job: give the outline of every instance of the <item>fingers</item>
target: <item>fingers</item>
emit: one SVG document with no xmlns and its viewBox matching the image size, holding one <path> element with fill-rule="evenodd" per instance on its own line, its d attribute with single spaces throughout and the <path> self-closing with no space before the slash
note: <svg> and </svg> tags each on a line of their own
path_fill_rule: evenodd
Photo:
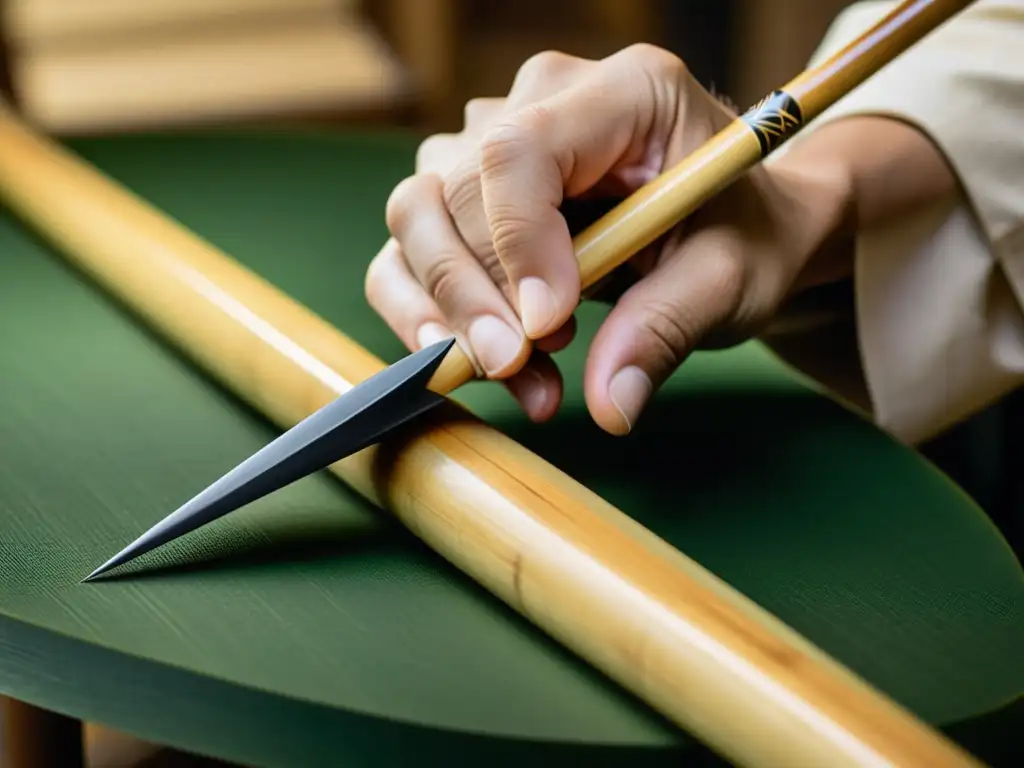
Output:
<svg viewBox="0 0 1024 768">
<path fill-rule="evenodd" d="M 653 394 L 711 330 L 735 316 L 742 298 L 745 282 L 743 262 L 738 256 L 741 246 L 729 228 L 721 227 L 697 232 L 683 246 L 667 257 L 648 275 L 625 293 L 606 319 L 593 340 L 584 375 L 585 396 L 590 412 L 601 427 L 612 434 L 623 435 L 632 429 Z"/>
<path fill-rule="evenodd" d="M 460 134 L 440 134 L 425 140 L 417 152 L 417 177 L 403 182 L 393 193 L 388 206 L 388 223 L 412 278 L 418 282 L 479 369 L 490 378 L 507 378 L 526 364 L 530 351 L 507 279 L 493 249 L 492 236 L 484 214 L 479 176 L 479 145 L 482 135 L 510 109 L 509 105 L 543 97 L 571 82 L 574 69 L 594 63 L 556 54 L 540 54 L 522 67 L 508 99 L 472 99 L 465 107 L 465 128 Z M 576 325 L 568 319 L 548 330 L 551 337 L 539 346 L 541 352 L 562 350 L 573 338 Z M 383 311 L 392 313 L 394 325 L 408 325 L 415 322 L 398 318 L 410 311 L 398 301 L 379 300 Z M 541 374 L 534 370 L 533 375 L 510 383 L 521 396 Z M 448 179 L 439 197 L 437 184 L 426 177 Z"/>
<path fill-rule="evenodd" d="M 487 273 L 462 241 L 443 202 L 441 179 L 434 174 L 421 174 L 405 180 L 397 186 L 387 204 L 387 223 L 399 244 L 409 272 L 440 311 L 446 325 L 459 338 L 469 342 L 466 349 L 478 367 L 491 378 L 505 378 L 523 366 L 529 357 L 530 349 L 514 311 Z M 427 318 L 406 319 L 413 313 L 424 311 L 422 302 L 403 307 L 390 297 L 385 301 L 396 325 L 423 323 Z"/>
<path fill-rule="evenodd" d="M 399 184 L 389 201 L 390 219 L 410 220 L 414 213 L 404 210 L 418 204 L 417 196 L 426 191 L 422 200 L 428 208 L 432 227 L 393 227 L 394 236 L 371 264 L 367 274 L 366 288 L 367 300 L 411 350 L 454 334 L 481 373 L 497 378 L 509 375 L 527 355 L 526 340 L 519 335 L 513 348 L 504 329 L 484 318 L 471 334 L 468 326 L 482 317 L 467 321 L 463 315 L 478 313 L 482 303 L 501 308 L 500 315 L 514 328 L 521 327 L 507 300 L 503 304 L 498 300 L 505 283 L 495 260 L 488 274 L 498 286 L 498 294 L 476 281 L 476 292 L 471 291 L 472 284 L 463 284 L 461 292 L 455 288 L 472 265 L 456 257 L 467 249 L 437 206 L 436 185 L 419 178 Z M 416 166 L 418 176 L 448 176 L 459 163 L 474 164 L 473 155 L 484 132 L 507 110 L 507 98 L 476 98 L 465 104 L 465 129 L 459 134 L 438 134 L 427 138 L 417 150 Z M 546 418 L 543 401 L 556 408 L 561 396 L 561 380 L 554 365 L 543 355 L 535 355 L 508 385 L 532 418 Z M 541 77 L 546 57 L 541 55 L 527 68 L 514 89 L 518 98 L 529 97 L 529 91 L 546 93 L 559 86 L 550 76 L 545 83 Z M 540 352 L 557 352 L 572 341 L 576 324 L 571 320 L 537 347 Z M 473 337 L 491 355 L 489 360 L 474 354 Z M 477 299 L 470 305 L 459 298 L 468 290 Z M 490 238 L 481 214 L 481 241 Z"/>
<path fill-rule="evenodd" d="M 467 102 L 464 108 L 464 129 L 460 136 L 467 144 L 478 141 L 483 132 L 499 118 L 507 108 L 507 98 L 496 98 L 480 97 L 471 99 Z"/>
<path fill-rule="evenodd" d="M 397 242 L 392 238 L 374 259 L 367 272 L 365 289 L 367 298 L 372 308 L 383 317 L 397 337 L 412 351 L 417 350 L 453 335 L 438 307 L 409 271 Z M 563 391 L 562 379 L 555 365 L 544 352 L 536 350 L 525 367 L 504 382 L 507 388 L 530 419 L 536 422 L 542 422 L 552 417 L 561 403 Z M 569 324 L 549 340 L 549 351 L 557 351 L 568 344 L 574 331 L 574 324 Z M 455 334 L 464 349 L 469 346 Z"/>
<path fill-rule="evenodd" d="M 654 176 L 679 148 L 684 103 L 690 90 L 686 70 L 679 58 L 650 46 L 635 46 L 597 63 L 550 52 L 533 57 L 520 70 L 507 99 L 474 99 L 466 105 L 463 132 L 433 136 L 420 146 L 416 161 L 417 173 L 397 186 L 387 204 L 387 222 L 393 238 L 375 260 L 367 277 L 367 295 L 372 305 L 410 348 L 454 334 L 479 371 L 502 381 L 534 420 L 549 418 L 562 397 L 562 381 L 549 355 L 567 346 L 575 335 L 574 311 L 580 300 L 580 277 L 569 229 L 560 210 L 564 200 L 596 189 L 629 191 Z M 602 328 L 588 363 L 588 394 L 595 417 L 610 432 L 628 431 L 649 395 L 687 352 L 703 325 L 725 311 L 711 300 L 709 262 L 699 271 L 700 258 L 670 260 L 628 292 Z M 709 120 L 685 115 L 698 128 L 686 129 L 686 138 L 696 142 Z M 672 305 L 674 289 L 683 303 Z M 658 278 L 676 285 L 657 286 Z"/>
<path fill-rule="evenodd" d="M 650 88 L 649 83 L 654 76 L 676 81 L 685 71 L 680 60 L 660 51 L 655 60 L 642 62 L 626 57 L 591 69 L 578 83 L 504 117 L 482 137 L 478 172 L 484 212 L 493 249 L 505 273 L 526 333 L 533 340 L 547 335 L 565 323 L 580 301 L 579 271 L 566 222 L 558 210 L 564 197 L 582 194 L 626 160 L 644 156 L 653 136 L 669 137 L 677 110 L 678 88 Z M 453 212 L 458 220 L 460 199 L 456 197 Z"/>
<path fill-rule="evenodd" d="M 433 174 L 443 178 L 449 174 L 465 154 L 465 143 L 458 134 L 435 134 L 422 141 L 417 150 L 415 165 L 416 173 L 427 174 Z"/>
<path fill-rule="evenodd" d="M 409 271 L 397 242 L 392 237 L 371 262 L 366 274 L 364 289 L 368 303 L 384 320 L 406 347 L 412 351 L 420 349 L 436 341 L 456 335 L 447 327 L 446 321 L 439 308 Z"/>
<path fill-rule="evenodd" d="M 560 406 L 563 394 L 563 380 L 555 364 L 547 354 L 537 351 L 533 355 L 527 365 L 513 376 L 503 382 L 527 415 L 534 422 L 542 422 L 551 418 Z"/>
<path fill-rule="evenodd" d="M 480 163 L 480 143 L 486 132 L 502 118 L 518 109 L 553 95 L 579 80 L 582 73 L 595 66 L 594 62 L 555 52 L 548 51 L 531 56 L 519 69 L 507 98 L 476 98 L 467 102 L 464 112 L 464 131 L 453 137 L 444 137 L 437 142 L 437 149 L 457 159 L 444 165 L 444 172 L 439 174 L 446 179 L 446 201 L 462 237 L 472 251 L 491 268 L 496 280 L 504 284 L 504 276 L 494 256 L 490 232 L 483 209 L 479 169 Z M 433 136 L 424 143 L 435 143 Z"/>
<path fill-rule="evenodd" d="M 548 353 L 554 353 L 565 349 L 572 341 L 576 333 L 576 318 L 571 316 L 567 322 L 560 328 L 551 334 L 537 341 L 535 345 L 535 349 Z"/>
<path fill-rule="evenodd" d="M 460 133 L 435 134 L 425 139 L 418 148 L 416 158 L 416 173 L 432 173 L 444 178 L 450 174 L 457 165 L 471 155 L 483 133 L 501 116 L 506 109 L 507 100 L 502 98 L 475 98 L 467 102 L 464 111 L 464 130 Z"/>
<path fill-rule="evenodd" d="M 507 111 L 512 111 L 552 95 L 568 87 L 578 80 L 584 73 L 593 69 L 598 63 L 556 51 L 541 51 L 528 58 L 518 69 L 508 96 Z"/>
</svg>

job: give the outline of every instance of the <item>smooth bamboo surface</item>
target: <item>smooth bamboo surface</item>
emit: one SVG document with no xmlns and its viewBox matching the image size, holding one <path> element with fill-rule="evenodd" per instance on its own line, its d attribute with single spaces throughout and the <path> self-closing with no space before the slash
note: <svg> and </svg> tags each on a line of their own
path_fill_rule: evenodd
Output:
<svg viewBox="0 0 1024 768">
<path fill-rule="evenodd" d="M 518 444 L 453 406 L 410 436 L 362 451 L 330 469 L 366 498 L 392 512 L 423 541 L 538 626 L 731 761 L 749 766 L 848 765 L 964 766 L 977 764 L 969 755 L 866 684 L 764 610 L 586 488 Z M 0 192 L 8 205 L 83 270 L 148 321 L 214 377 L 285 429 L 384 367 L 384 363 L 317 316 L 82 161 L 6 114 L 0 117 Z"/>
<path fill-rule="evenodd" d="M 746 114 L 739 117 L 696 151 L 635 192 L 574 239 L 574 249 L 580 265 L 581 289 L 586 290 L 654 241 L 752 168 L 774 149 L 797 134 L 808 122 L 942 23 L 971 4 L 974 0 L 909 0 L 901 4 L 870 29 L 816 67 L 800 74 L 780 89 L 794 99 L 801 115 L 787 114 L 760 124 L 760 130 L 769 134 L 767 152 L 747 121 L 770 98 L 770 94 Z M 474 378 L 476 374 L 466 354 L 457 346 L 448 355 L 429 385 L 438 394 L 448 394 Z"/>
</svg>

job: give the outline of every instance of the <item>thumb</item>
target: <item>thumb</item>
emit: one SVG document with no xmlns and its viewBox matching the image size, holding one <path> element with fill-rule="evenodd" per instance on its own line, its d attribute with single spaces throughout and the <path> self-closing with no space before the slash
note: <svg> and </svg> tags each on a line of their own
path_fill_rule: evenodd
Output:
<svg viewBox="0 0 1024 768">
<path fill-rule="evenodd" d="M 684 247 L 670 252 L 647 276 L 624 293 L 605 320 L 591 344 L 584 376 L 585 394 L 588 408 L 598 425 L 612 434 L 624 435 L 633 428 L 650 399 L 657 390 L 711 331 L 735 317 L 744 292 L 744 270 L 735 236 L 722 229 L 701 231 L 688 237 Z"/>
<path fill-rule="evenodd" d="M 680 59 L 653 47 L 637 47 L 600 61 L 582 77 L 579 83 L 516 111 L 489 130 L 481 142 L 479 161 L 482 202 L 495 252 L 508 279 L 527 335 L 535 340 L 554 332 L 568 320 L 580 300 L 580 276 L 568 227 L 559 210 L 564 198 L 579 196 L 615 170 L 635 179 L 637 186 L 660 172 L 685 89 L 687 73 Z"/>
</svg>

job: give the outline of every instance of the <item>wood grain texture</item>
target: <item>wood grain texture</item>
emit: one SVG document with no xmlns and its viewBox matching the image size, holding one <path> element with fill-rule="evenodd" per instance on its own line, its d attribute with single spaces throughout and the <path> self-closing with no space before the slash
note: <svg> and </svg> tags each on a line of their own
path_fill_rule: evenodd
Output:
<svg viewBox="0 0 1024 768">
<path fill-rule="evenodd" d="M 780 89 L 796 101 L 797 114 L 789 115 L 785 125 L 770 125 L 760 130 L 771 136 L 768 150 L 742 115 L 692 153 L 623 200 L 619 205 L 572 240 L 580 268 L 581 288 L 586 291 L 738 179 L 827 108 L 941 24 L 971 4 L 974 0 L 905 0 L 874 25 L 829 58 L 799 75 Z M 433 391 L 446 395 L 476 376 L 467 355 L 457 346 L 446 357 L 430 384 Z"/>
<path fill-rule="evenodd" d="M 416 535 L 511 606 L 641 698 L 733 760 L 750 765 L 808 762 L 863 765 L 885 760 L 909 764 L 968 765 L 971 758 L 867 686 L 767 612 L 578 483 L 504 435 L 454 409 L 402 441 L 367 450 L 331 468 L 366 498 L 391 510 Z M 32 134 L 8 114 L 0 126 L 0 183 L 6 202 L 78 264 L 219 379 L 282 427 L 291 425 L 384 366 L 379 359 L 276 288 L 46 140 Z M 166 613 L 167 631 L 176 631 L 174 613 Z"/>
</svg>

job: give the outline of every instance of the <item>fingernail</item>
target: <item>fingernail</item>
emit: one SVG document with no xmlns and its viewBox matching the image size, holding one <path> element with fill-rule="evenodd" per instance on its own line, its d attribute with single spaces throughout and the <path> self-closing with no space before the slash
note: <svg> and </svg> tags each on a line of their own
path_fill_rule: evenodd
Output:
<svg viewBox="0 0 1024 768">
<path fill-rule="evenodd" d="M 524 327 L 528 336 L 532 338 L 537 338 L 543 335 L 550 327 L 555 319 L 556 311 L 556 299 L 554 293 L 544 280 L 534 277 L 527 277 L 519 282 L 519 299 L 520 311 Z"/>
<path fill-rule="evenodd" d="M 416 333 L 416 343 L 419 344 L 421 349 L 446 339 L 451 339 L 455 334 L 448 330 L 438 323 L 424 323 Z"/>
<path fill-rule="evenodd" d="M 417 331 L 417 342 L 421 349 L 429 346 L 435 343 L 451 338 L 454 334 L 450 331 L 439 324 L 431 321 L 423 324 Z"/>
<path fill-rule="evenodd" d="M 540 373 L 532 369 L 528 369 L 530 374 L 529 383 L 522 387 L 519 394 L 520 400 L 525 410 L 531 413 L 538 411 L 542 411 L 548 402 L 548 389 Z"/>
<path fill-rule="evenodd" d="M 653 387 L 651 380 L 641 369 L 635 366 L 629 366 L 617 372 L 612 378 L 609 384 L 609 397 L 626 422 L 627 428 L 631 430 L 651 394 Z"/>
<path fill-rule="evenodd" d="M 469 328 L 468 339 L 480 364 L 488 375 L 494 375 L 509 365 L 520 353 L 522 338 L 508 325 L 494 316 L 482 316 L 474 321 Z"/>
</svg>

